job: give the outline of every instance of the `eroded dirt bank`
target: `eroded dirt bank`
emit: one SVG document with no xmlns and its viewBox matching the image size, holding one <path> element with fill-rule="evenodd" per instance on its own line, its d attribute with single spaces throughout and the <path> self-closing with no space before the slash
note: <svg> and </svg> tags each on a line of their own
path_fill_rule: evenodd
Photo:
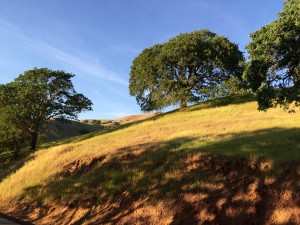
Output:
<svg viewBox="0 0 300 225">
<path fill-rule="evenodd" d="M 269 173 L 273 166 L 271 162 L 265 161 L 252 161 L 222 156 L 206 156 L 195 154 L 185 158 L 185 166 L 179 169 L 180 178 L 172 177 L 168 180 L 164 187 L 176 189 L 178 191 L 166 190 L 162 191 L 162 186 L 151 186 L 147 187 L 151 195 L 143 193 L 126 190 L 114 200 L 101 203 L 97 202 L 96 194 L 91 189 L 91 195 L 82 197 L 76 201 L 64 203 L 58 200 L 50 203 L 44 204 L 34 202 L 28 203 L 24 202 L 18 202 L 13 205 L 4 207 L 2 211 L 23 220 L 30 221 L 35 224 L 86 224 L 162 224 L 190 224 L 220 224 L 224 225 L 247 224 L 268 225 L 283 224 L 296 225 L 300 224 L 300 167 L 299 163 L 284 164 L 278 173 Z"/>
</svg>

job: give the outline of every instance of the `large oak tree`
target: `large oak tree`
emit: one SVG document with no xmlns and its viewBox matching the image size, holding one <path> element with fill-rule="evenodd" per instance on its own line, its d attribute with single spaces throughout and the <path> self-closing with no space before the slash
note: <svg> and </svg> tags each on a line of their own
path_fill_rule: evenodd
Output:
<svg viewBox="0 0 300 225">
<path fill-rule="evenodd" d="M 300 102 L 300 0 L 285 0 L 283 11 L 279 13 L 278 19 L 251 34 L 252 41 L 247 47 L 251 61 L 246 67 L 244 76 L 250 83 L 253 90 L 257 92 L 258 101 L 260 110 L 264 110 L 279 105 L 283 106 L 287 108 L 294 100 L 298 106 Z"/>
<path fill-rule="evenodd" d="M 39 132 L 46 124 L 49 120 L 53 119 L 65 121 L 77 119 L 77 114 L 85 110 L 92 110 L 92 102 L 82 94 L 76 92 L 70 79 L 75 75 L 60 70 L 54 71 L 46 68 L 36 69 L 27 71 L 17 77 L 13 82 L 0 86 L 0 105 L 2 113 L 2 129 L 9 129 L 11 134 L 4 139 L 9 141 L 11 137 L 16 140 L 17 132 L 21 133 L 20 142 L 30 136 L 30 145 L 31 151 L 35 149 Z M 24 140 L 19 147 L 13 147 L 14 150 L 21 147 L 24 142 Z M 10 142 L 5 142 L 8 147 Z"/>
<path fill-rule="evenodd" d="M 186 107 L 188 103 L 209 99 L 217 89 L 218 91 L 222 83 L 233 76 L 240 76 L 242 72 L 240 64 L 244 59 L 241 51 L 239 51 L 238 46 L 225 38 L 207 30 L 200 30 L 189 33 L 181 34 L 174 38 L 163 44 L 157 44 L 142 51 L 142 53 L 133 60 L 130 73 L 129 89 L 132 96 L 135 96 L 138 103 L 143 111 L 150 111 L 160 109 L 172 105 L 178 105 L 182 108 Z"/>
</svg>

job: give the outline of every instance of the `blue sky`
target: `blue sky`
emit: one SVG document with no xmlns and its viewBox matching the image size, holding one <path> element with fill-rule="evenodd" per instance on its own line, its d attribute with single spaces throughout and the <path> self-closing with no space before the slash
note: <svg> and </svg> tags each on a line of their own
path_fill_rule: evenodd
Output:
<svg viewBox="0 0 300 225">
<path fill-rule="evenodd" d="M 158 43 L 162 43 L 178 34 L 201 29 L 208 29 L 226 37 L 239 45 L 242 52 L 249 41 L 248 35 L 262 26 L 275 20 L 278 12 L 282 10 L 284 0 L 140 0 L 18 0 L 0 0 L 0 83 L 8 83 L 25 71 L 37 67 L 44 67 L 55 70 L 65 70 L 76 75 L 73 81 L 76 90 L 92 100 L 94 111 L 80 114 L 79 118 L 111 119 L 141 113 L 134 97 L 129 96 L 128 84 L 131 61 L 144 49 Z"/>
</svg>

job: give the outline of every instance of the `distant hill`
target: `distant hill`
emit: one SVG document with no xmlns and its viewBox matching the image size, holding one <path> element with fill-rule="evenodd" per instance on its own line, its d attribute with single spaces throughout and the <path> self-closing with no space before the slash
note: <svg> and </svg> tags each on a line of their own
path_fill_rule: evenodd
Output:
<svg viewBox="0 0 300 225">
<path fill-rule="evenodd" d="M 43 132 L 44 136 L 44 141 L 48 142 L 55 141 L 80 135 L 86 134 L 104 129 L 110 127 L 114 127 L 122 125 L 136 122 L 147 119 L 160 114 L 159 111 L 155 113 L 141 114 L 136 115 L 132 115 L 117 119 L 113 120 L 101 119 L 88 119 L 77 121 L 70 121 L 67 123 L 63 123 L 59 121 L 52 120 L 49 124 L 46 130 Z"/>
<path fill-rule="evenodd" d="M 124 125 L 125 124 L 137 122 L 143 120 L 148 119 L 152 117 L 160 114 L 160 112 L 153 112 L 155 113 L 140 114 L 127 116 L 117 119 L 114 120 L 110 119 L 90 119 L 80 120 L 81 123 L 95 125 L 95 124 L 100 125 L 105 127 L 112 126 Z"/>
<path fill-rule="evenodd" d="M 94 124 L 83 123 L 76 121 L 70 121 L 67 123 L 63 123 L 59 121 L 52 120 L 49 124 L 47 128 L 43 133 L 46 137 L 45 136 L 45 141 L 54 141 L 71 137 L 89 133 L 97 131 L 103 129 L 102 125 Z"/>
</svg>

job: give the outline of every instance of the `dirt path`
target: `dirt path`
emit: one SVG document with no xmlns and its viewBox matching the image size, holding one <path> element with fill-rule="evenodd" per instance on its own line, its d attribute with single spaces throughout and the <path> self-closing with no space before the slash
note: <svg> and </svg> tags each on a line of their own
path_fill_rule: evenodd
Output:
<svg viewBox="0 0 300 225">
<path fill-rule="evenodd" d="M 15 218 L 8 216 L 4 214 L 0 213 L 0 225 L 32 225 L 31 223 L 27 222 L 22 222 Z"/>
<path fill-rule="evenodd" d="M 0 216 L 0 225 L 21 225 L 18 223 L 16 223 L 12 221 L 6 219 Z"/>
</svg>

